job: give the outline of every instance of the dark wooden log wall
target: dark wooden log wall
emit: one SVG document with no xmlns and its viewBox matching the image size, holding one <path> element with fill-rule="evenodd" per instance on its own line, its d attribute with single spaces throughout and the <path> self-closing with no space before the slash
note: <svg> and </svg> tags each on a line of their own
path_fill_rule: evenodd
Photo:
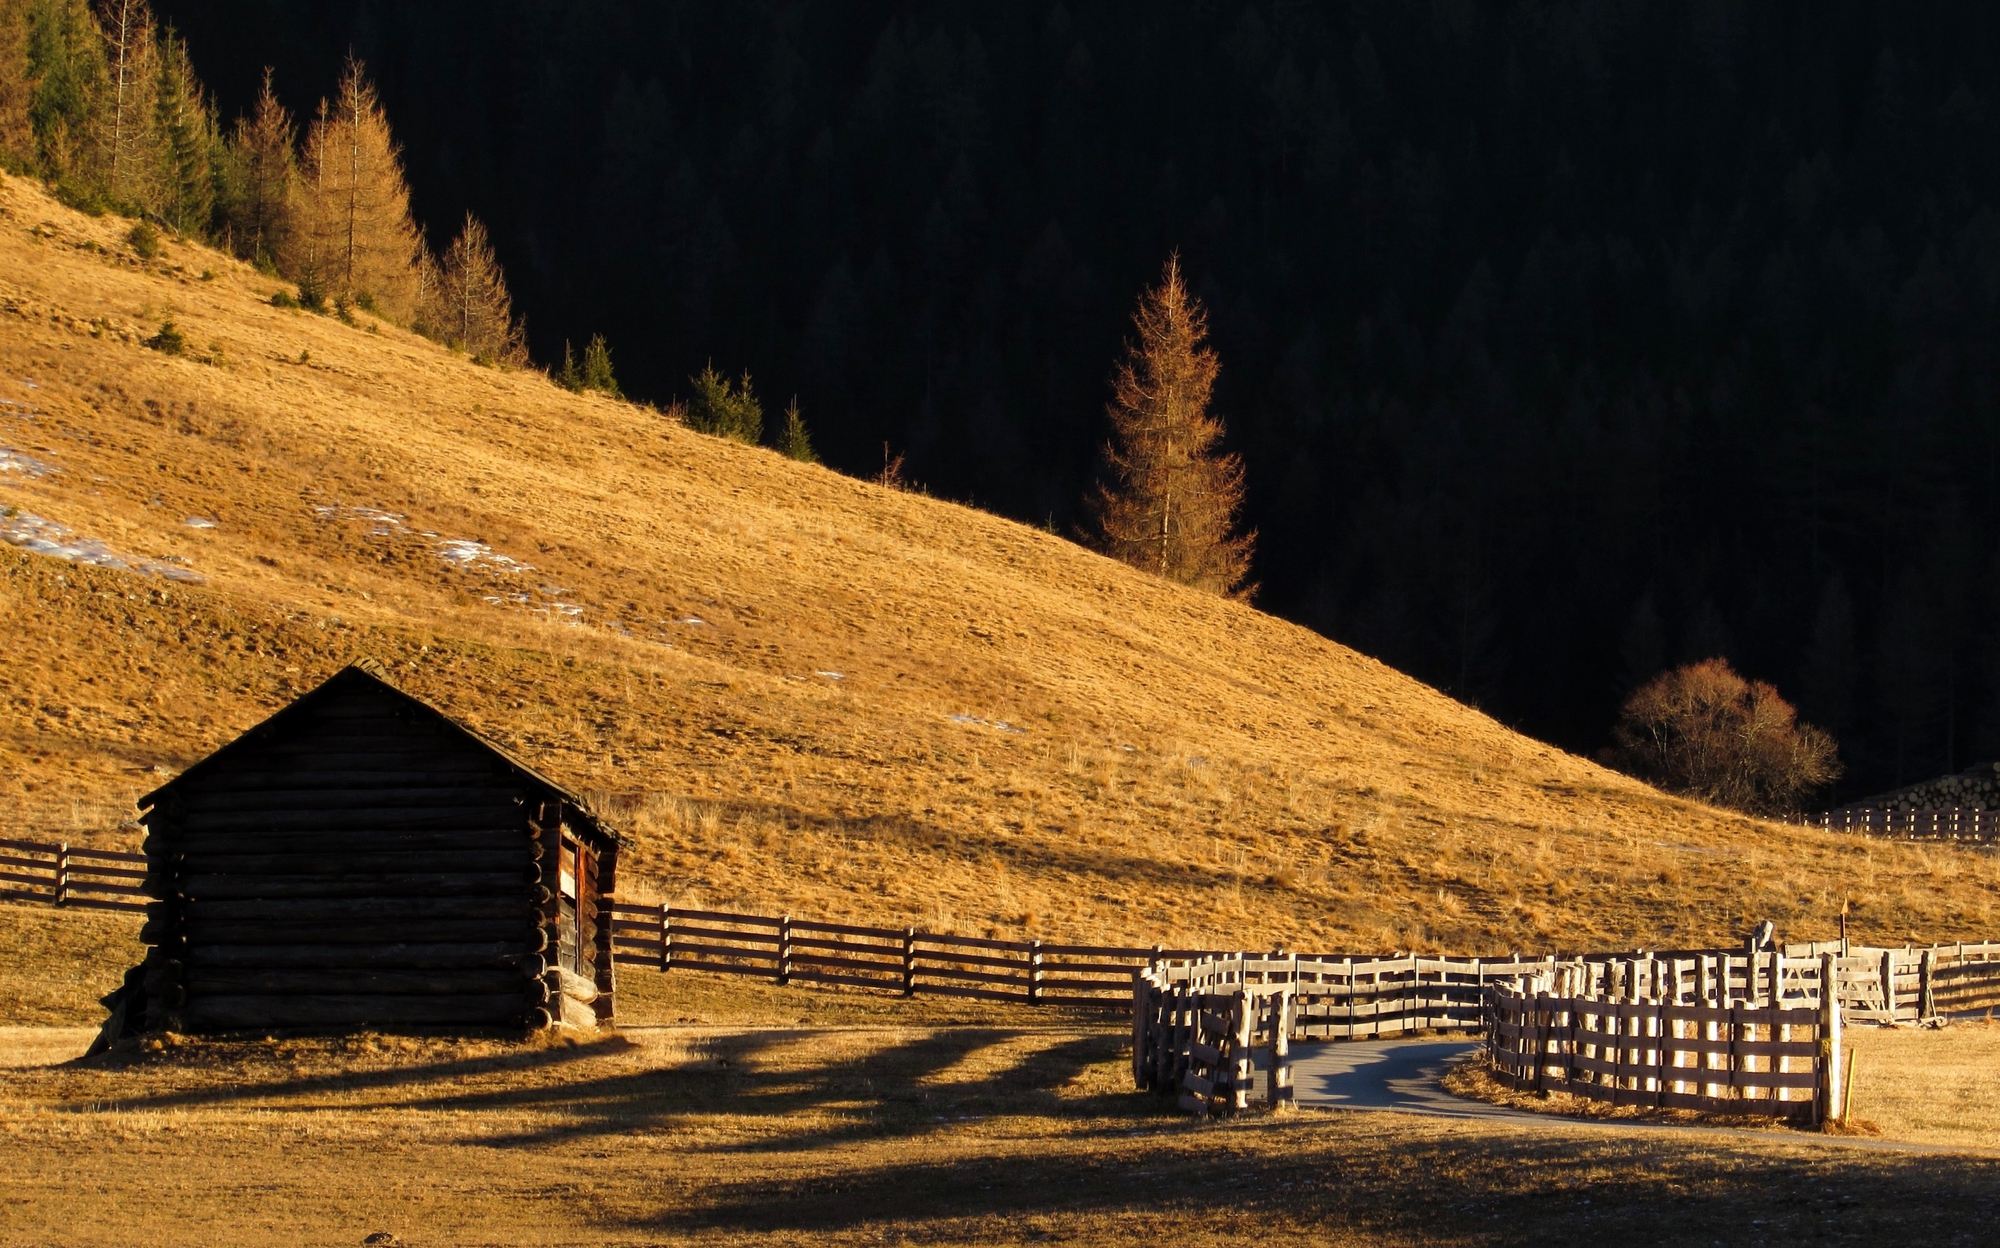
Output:
<svg viewBox="0 0 2000 1248">
<path fill-rule="evenodd" d="M 362 691 L 334 699 L 170 790 L 147 818 L 151 904 L 143 938 L 151 945 L 145 984 L 158 1026 L 187 1031 L 344 1026 L 538 1026 L 550 1019 L 548 971 L 555 958 L 542 920 L 548 901 L 540 816 L 559 807 L 491 753 L 390 693 Z"/>
</svg>

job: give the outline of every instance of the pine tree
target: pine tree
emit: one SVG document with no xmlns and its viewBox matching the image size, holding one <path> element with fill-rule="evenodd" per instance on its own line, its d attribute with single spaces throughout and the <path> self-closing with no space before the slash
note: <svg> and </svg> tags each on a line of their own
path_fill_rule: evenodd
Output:
<svg viewBox="0 0 2000 1248">
<path fill-rule="evenodd" d="M 276 265 L 279 257 L 290 253 L 297 209 L 298 171 L 295 147 L 296 129 L 292 118 L 275 97 L 272 71 L 267 66 L 259 99 L 251 116 L 238 118 L 228 145 L 230 190 L 225 219 L 235 253 L 255 263 Z"/>
<path fill-rule="evenodd" d="M 161 83 L 160 46 L 150 8 L 144 0 L 102 0 L 98 14 L 107 64 L 102 105 L 99 111 L 97 143 L 108 197 L 127 212 L 139 212 L 152 205 L 160 161 L 156 160 L 157 93 Z"/>
<path fill-rule="evenodd" d="M 616 400 L 624 397 L 613 371 L 610 350 L 602 334 L 593 336 L 587 345 L 582 362 L 579 388 L 598 391 Z"/>
<path fill-rule="evenodd" d="M 214 215 L 216 156 L 221 143 L 214 116 L 189 59 L 186 42 L 169 27 L 160 40 L 157 54 L 151 153 L 155 168 L 150 207 L 179 233 L 186 235 L 205 235 Z"/>
<path fill-rule="evenodd" d="M 795 395 L 784 412 L 785 421 L 780 431 L 778 449 L 789 458 L 806 463 L 819 463 L 820 459 L 813 447 Z"/>
<path fill-rule="evenodd" d="M 407 317 L 414 311 L 418 236 L 409 214 L 408 190 L 387 121 L 359 60 L 350 59 L 333 100 L 323 100 L 307 136 L 303 165 L 301 229 L 292 260 L 302 287 L 330 297 L 352 301 L 392 317 Z"/>
<path fill-rule="evenodd" d="M 517 367 L 526 361 L 523 329 L 513 314 L 503 272 L 494 255 L 484 225 L 468 212 L 464 226 L 446 254 L 436 279 L 435 311 L 427 317 L 430 332 L 481 360 Z M 604 351 L 603 373 L 609 378 L 608 350 Z M 615 379 L 610 381 L 610 390 L 616 391 Z M 586 371 L 591 358 L 586 352 Z"/>
<path fill-rule="evenodd" d="M 689 379 L 695 393 L 687 409 L 686 424 L 698 431 L 755 445 L 761 440 L 763 429 L 763 410 L 754 393 L 750 375 L 746 370 L 736 385 L 718 374 L 710 363 L 701 373 Z"/>
<path fill-rule="evenodd" d="M 35 165 L 34 133 L 29 118 L 31 92 L 28 57 L 28 23 L 32 0 L 0 0 L 0 167 L 16 173 L 28 173 Z"/>
<path fill-rule="evenodd" d="M 1232 535 L 1243 500 L 1243 467 L 1238 456 L 1216 452 L 1225 428 L 1207 409 L 1219 366 L 1215 353 L 1206 346 L 1206 314 L 1185 289 L 1176 256 L 1171 256 L 1159 287 L 1143 292 L 1133 319 L 1138 336 L 1113 374 L 1113 402 L 1107 408 L 1114 436 L 1104 452 L 1108 478 L 1091 499 L 1099 545 L 1106 553 L 1157 575 L 1219 594 L 1247 597 L 1255 588 L 1245 586 L 1255 534 Z"/>
<path fill-rule="evenodd" d="M 102 34 L 84 0 L 35 0 L 28 9 L 26 28 L 28 119 L 34 142 L 34 164 L 38 173 L 55 181 L 60 195 L 74 203 L 97 204 L 103 192 L 99 145 L 95 141 L 95 126 L 107 76 Z"/>
</svg>

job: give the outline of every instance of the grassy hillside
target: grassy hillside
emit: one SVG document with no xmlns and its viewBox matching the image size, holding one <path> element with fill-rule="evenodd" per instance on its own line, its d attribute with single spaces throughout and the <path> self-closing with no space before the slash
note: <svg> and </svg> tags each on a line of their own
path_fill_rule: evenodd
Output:
<svg viewBox="0 0 2000 1248">
<path fill-rule="evenodd" d="M 0 621 L 11 651 L 0 671 L 0 833 L 115 843 L 130 800 L 358 655 L 376 655 L 402 683 L 588 792 L 637 837 L 627 894 L 981 932 L 1027 927 L 1046 935 L 1326 947 L 1492 949 L 1730 939 L 1766 915 L 1790 935 L 1826 934 L 1845 895 L 1871 938 L 1991 933 L 1994 865 L 1984 854 L 1880 845 L 1784 829 L 1677 800 L 1528 739 L 1351 650 L 1255 610 L 1167 585 L 1034 529 L 687 431 L 640 407 L 563 392 L 537 374 L 490 371 L 362 313 L 352 323 L 269 305 L 279 284 L 211 250 L 175 245 L 148 262 L 121 241 L 127 222 L 70 213 L 21 179 L 0 181 L 0 560 Z M 187 345 L 179 357 L 142 345 L 170 318 Z M 52 545 L 119 570 L 29 552 Z"/>
</svg>

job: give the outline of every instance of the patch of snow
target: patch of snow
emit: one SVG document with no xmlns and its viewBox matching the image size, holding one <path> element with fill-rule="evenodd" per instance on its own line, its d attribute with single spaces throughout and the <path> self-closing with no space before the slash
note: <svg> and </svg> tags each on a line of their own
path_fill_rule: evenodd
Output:
<svg viewBox="0 0 2000 1248">
<path fill-rule="evenodd" d="M 186 526 L 197 529 L 214 529 L 218 527 L 218 521 L 205 517 L 194 516 L 185 518 L 183 522 Z"/>
<path fill-rule="evenodd" d="M 698 617 L 690 615 L 686 617 L 678 619 L 674 622 L 684 625 L 691 626 L 704 626 L 708 622 Z"/>
<path fill-rule="evenodd" d="M 958 714 L 951 714 L 946 717 L 951 721 L 967 725 L 989 727 L 1011 735 L 1022 735 L 1027 731 L 1002 720 L 988 720 L 980 717 Z"/>
<path fill-rule="evenodd" d="M 38 479 L 62 471 L 57 467 L 39 460 L 11 448 L 0 446 L 0 473 L 19 472 L 32 479 Z"/>
<path fill-rule="evenodd" d="M 813 673 L 818 676 L 837 681 L 845 679 L 845 674 L 837 671 L 817 670 Z"/>
<path fill-rule="evenodd" d="M 9 509 L 9 513 L 0 513 L 0 540 L 22 549 L 75 563 L 121 571 L 129 571 L 175 581 L 199 584 L 205 579 L 191 570 L 163 561 L 121 555 L 102 540 L 81 535 L 61 524 L 18 509 Z"/>
</svg>

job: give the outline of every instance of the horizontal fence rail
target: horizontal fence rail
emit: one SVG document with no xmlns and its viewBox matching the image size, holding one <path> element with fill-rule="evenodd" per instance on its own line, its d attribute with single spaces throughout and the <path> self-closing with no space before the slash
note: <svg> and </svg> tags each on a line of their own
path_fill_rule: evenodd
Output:
<svg viewBox="0 0 2000 1248">
<path fill-rule="evenodd" d="M 146 860 L 145 854 L 80 848 L 64 844 L 0 839 L 0 897 L 50 902 L 60 907 L 144 911 Z"/>
</svg>

